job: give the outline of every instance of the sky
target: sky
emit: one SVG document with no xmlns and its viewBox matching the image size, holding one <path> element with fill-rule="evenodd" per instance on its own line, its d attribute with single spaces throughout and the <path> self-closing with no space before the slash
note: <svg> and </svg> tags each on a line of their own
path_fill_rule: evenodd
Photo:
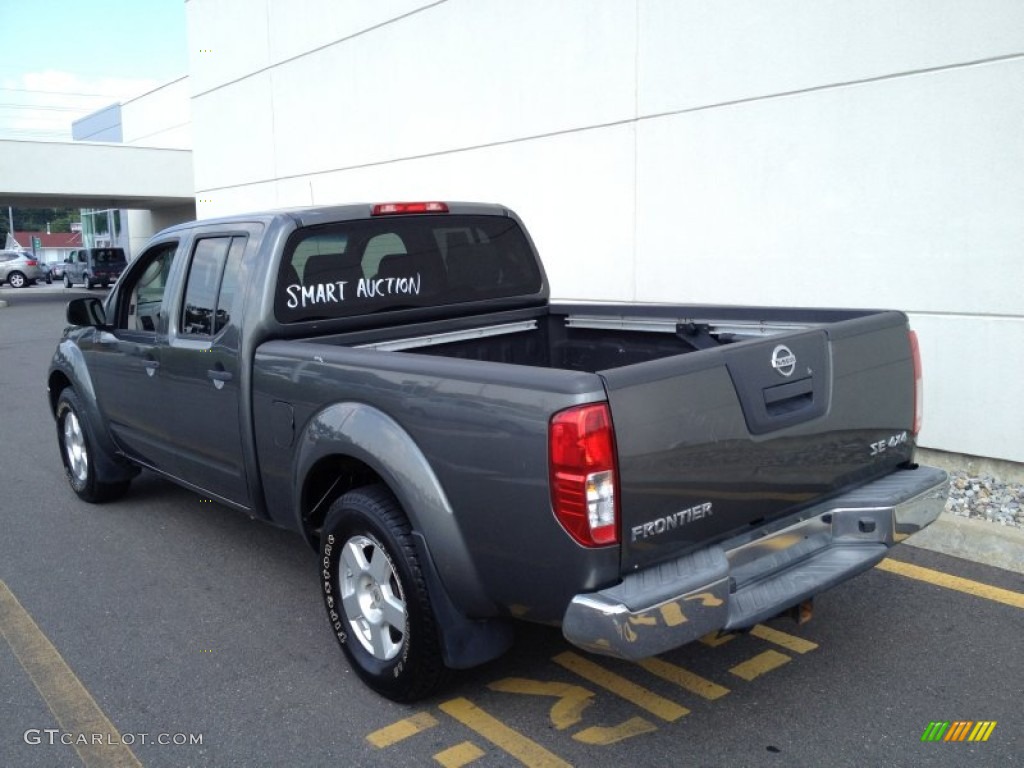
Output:
<svg viewBox="0 0 1024 768">
<path fill-rule="evenodd" d="M 185 0 L 0 0 L 0 139 L 71 140 L 71 122 L 99 109 L 134 97 L 187 74 Z"/>
</svg>

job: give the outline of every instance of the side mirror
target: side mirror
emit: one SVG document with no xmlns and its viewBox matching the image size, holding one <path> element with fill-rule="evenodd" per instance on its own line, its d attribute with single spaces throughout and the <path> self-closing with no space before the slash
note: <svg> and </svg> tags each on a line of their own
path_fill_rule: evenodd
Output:
<svg viewBox="0 0 1024 768">
<path fill-rule="evenodd" d="M 85 297 L 71 300 L 67 305 L 66 318 L 68 323 L 75 326 L 81 326 L 102 327 L 106 326 L 105 312 L 101 301 L 94 297 Z"/>
</svg>

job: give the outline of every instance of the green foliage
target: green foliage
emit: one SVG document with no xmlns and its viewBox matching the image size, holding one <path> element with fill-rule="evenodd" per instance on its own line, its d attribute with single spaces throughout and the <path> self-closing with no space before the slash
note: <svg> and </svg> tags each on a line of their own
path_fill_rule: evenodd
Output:
<svg viewBox="0 0 1024 768">
<path fill-rule="evenodd" d="M 14 227 L 18 231 L 38 231 L 45 232 L 48 223 L 52 233 L 63 232 L 70 232 L 70 223 L 79 220 L 78 208 L 34 208 L 14 207 Z M 0 244 L 1 246 L 9 229 L 8 211 L 4 208 L 0 213 L 0 231 Z"/>
</svg>

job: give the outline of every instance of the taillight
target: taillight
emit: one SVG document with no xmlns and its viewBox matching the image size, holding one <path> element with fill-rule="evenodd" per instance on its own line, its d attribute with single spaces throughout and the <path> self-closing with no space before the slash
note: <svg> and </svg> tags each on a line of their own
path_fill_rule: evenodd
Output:
<svg viewBox="0 0 1024 768">
<path fill-rule="evenodd" d="M 37 266 L 38 262 L 34 260 L 27 260 L 26 262 L 26 266 Z"/>
<path fill-rule="evenodd" d="M 918 435 L 922 427 L 923 413 L 923 384 L 921 359 L 918 339 L 915 331 L 909 330 L 909 339 L 913 363 L 914 381 L 914 396 L 913 400 L 914 412 L 914 417 L 912 431 L 914 435 Z"/>
<path fill-rule="evenodd" d="M 553 510 L 557 520 L 575 541 L 584 546 L 592 547 L 615 544 L 619 539 L 616 453 L 610 410 L 606 403 L 578 406 L 555 414 L 550 422 L 549 439 L 550 483 Z"/>
<path fill-rule="evenodd" d="M 449 211 L 447 204 L 442 202 L 397 202 L 393 203 L 386 203 L 373 205 L 372 215 L 376 216 L 381 215 L 400 214 L 423 213 L 448 213 Z"/>
</svg>

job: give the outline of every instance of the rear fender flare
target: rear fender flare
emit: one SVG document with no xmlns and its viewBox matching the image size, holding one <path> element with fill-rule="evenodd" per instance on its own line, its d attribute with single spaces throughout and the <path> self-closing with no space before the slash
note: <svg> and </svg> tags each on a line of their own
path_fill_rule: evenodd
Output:
<svg viewBox="0 0 1024 768">
<path fill-rule="evenodd" d="M 332 405 L 319 412 L 308 422 L 298 441 L 294 467 L 294 508 L 299 516 L 298 525 L 302 529 L 302 494 L 305 481 L 314 465 L 323 458 L 340 455 L 357 459 L 373 469 L 397 497 L 414 531 L 421 535 L 437 568 L 442 585 L 456 606 L 468 615 L 484 616 L 493 615 L 496 609 L 480 587 L 480 580 L 448 499 L 429 462 L 410 435 L 393 419 L 382 411 L 363 403 L 344 402 Z"/>
</svg>

